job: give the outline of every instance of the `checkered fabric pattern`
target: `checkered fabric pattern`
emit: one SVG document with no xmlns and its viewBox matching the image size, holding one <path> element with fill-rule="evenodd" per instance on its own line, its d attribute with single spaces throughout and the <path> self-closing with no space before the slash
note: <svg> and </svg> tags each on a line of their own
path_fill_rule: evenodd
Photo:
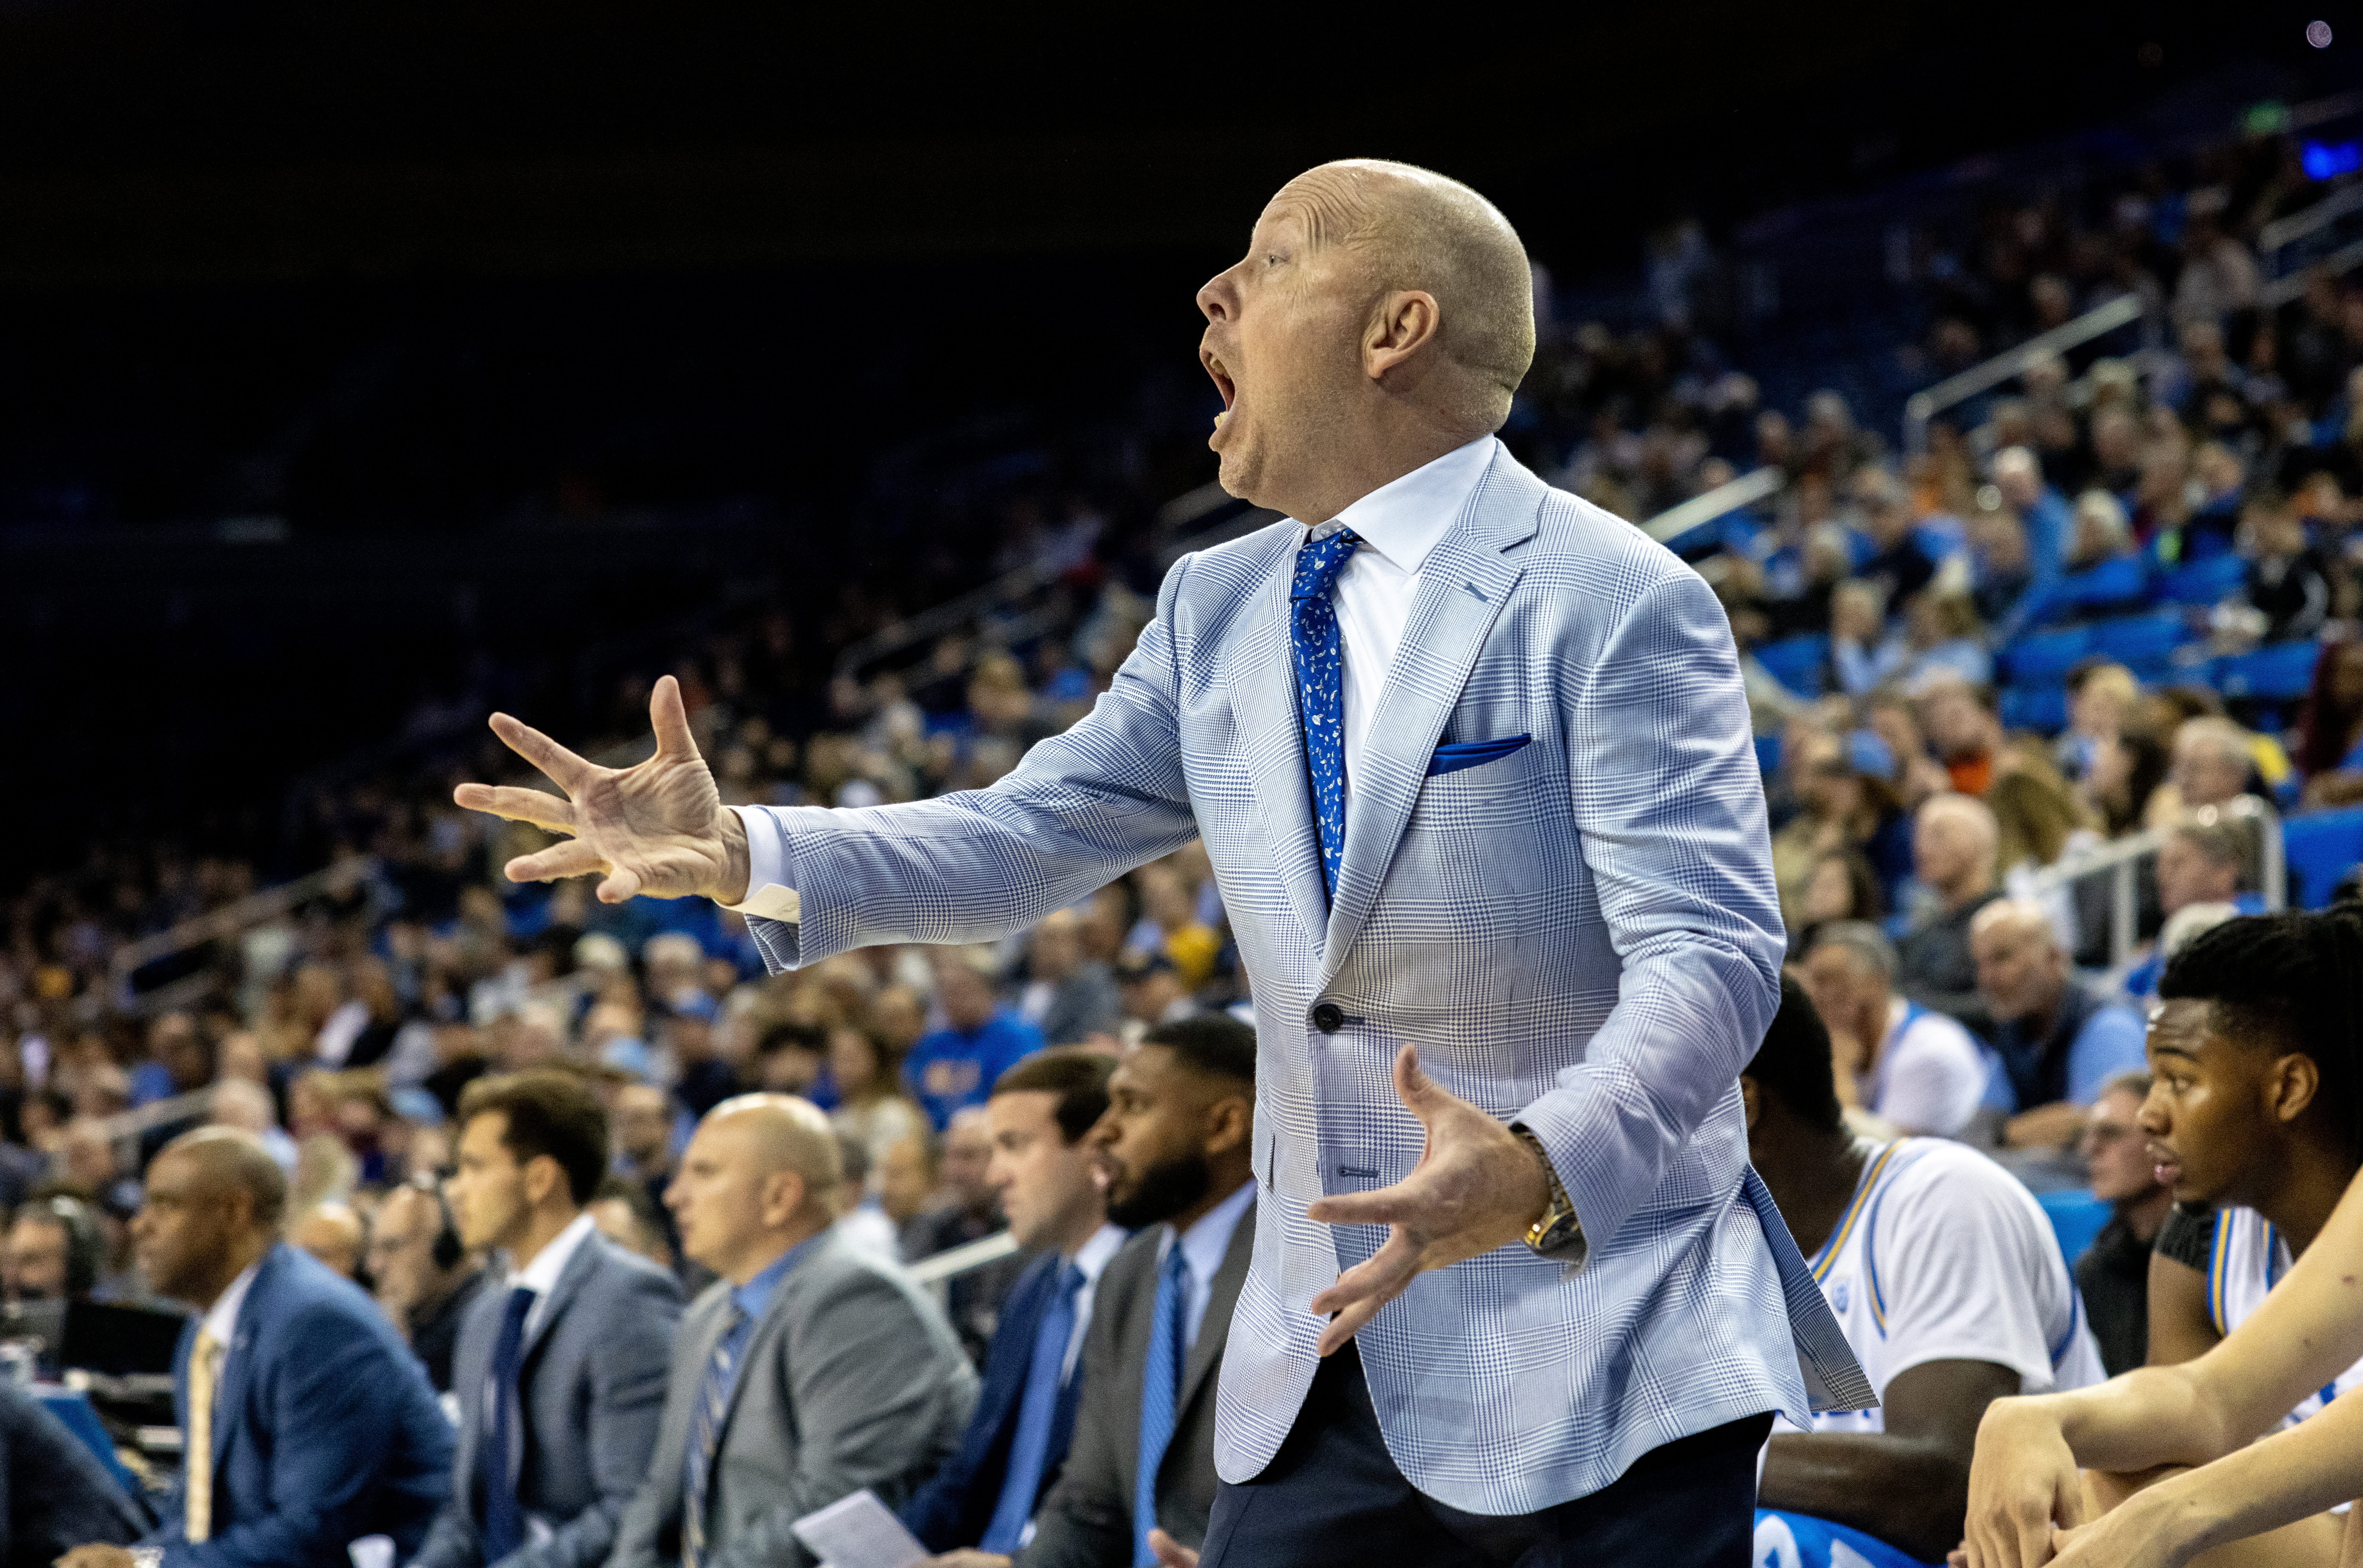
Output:
<svg viewBox="0 0 2363 1568">
<path fill-rule="evenodd" d="M 749 922 L 770 962 L 784 968 L 874 943 L 989 941 L 1075 901 L 1122 872 L 1203 836 L 1251 982 L 1259 1038 L 1255 1259 L 1234 1317 L 1222 1370 L 1215 1458 L 1225 1478 L 1248 1480 L 1268 1463 L 1292 1423 L 1316 1364 L 1311 1297 L 1382 1242 L 1381 1231 L 1310 1222 L 1310 1200 L 1397 1182 L 1420 1157 L 1422 1129 L 1392 1092 L 1392 1055 L 1412 1042 L 1436 1082 L 1542 1140 L 1581 1221 L 1589 1248 L 1578 1263 L 1542 1260 L 1515 1245 L 1421 1276 L 1358 1336 L 1366 1377 L 1392 1455 L 1423 1492 L 1472 1513 L 1526 1513 L 1599 1490 L 1650 1447 L 1763 1409 L 1861 1408 L 1872 1396 L 1761 1183 L 1749 1167 L 1736 1079 L 1775 1010 L 1782 936 L 1748 721 L 1726 619 L 1703 581 L 1636 530 L 1501 455 L 1427 561 L 1354 778 L 1334 900 L 1326 898 L 1290 650 L 1290 591 L 1305 529 L 1285 522 L 1177 562 L 1160 591 L 1157 616 L 1094 711 L 991 790 L 873 809 L 757 811 L 796 869 L 802 923 Z M 1427 777 L 1436 746 L 1525 734 L 1533 742 L 1492 763 Z M 1344 1017 L 1329 1033 L 1311 1021 L 1323 1002 Z"/>
</svg>

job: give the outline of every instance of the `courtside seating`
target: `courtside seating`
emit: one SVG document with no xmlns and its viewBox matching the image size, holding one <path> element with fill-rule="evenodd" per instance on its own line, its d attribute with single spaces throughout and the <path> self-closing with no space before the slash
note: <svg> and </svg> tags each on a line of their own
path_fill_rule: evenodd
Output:
<svg viewBox="0 0 2363 1568">
<path fill-rule="evenodd" d="M 2319 651 L 2316 643 L 2306 641 L 2269 645 L 2248 653 L 2217 658 L 2213 668 L 2213 685 L 2225 699 L 2246 699 L 2261 702 L 2291 702 L 2305 696 Z"/>
<path fill-rule="evenodd" d="M 2294 816 L 2284 821 L 2283 834 L 2286 865 L 2291 879 L 2291 902 L 2307 909 L 2325 908 L 2339 879 L 2363 858 L 2363 805 Z"/>
<path fill-rule="evenodd" d="M 2184 565 L 2162 574 L 2155 584 L 2158 599 L 2183 605 L 2213 605 L 2240 587 L 2245 578 L 2247 563 L 2244 558 L 2233 553 Z"/>
<path fill-rule="evenodd" d="M 2064 1189 L 2037 1193 L 2037 1199 L 2050 1221 L 2062 1254 L 2072 1275 L 2076 1259 L 2091 1245 L 2111 1216 L 2111 1205 L 2094 1197 L 2089 1189 Z"/>
</svg>

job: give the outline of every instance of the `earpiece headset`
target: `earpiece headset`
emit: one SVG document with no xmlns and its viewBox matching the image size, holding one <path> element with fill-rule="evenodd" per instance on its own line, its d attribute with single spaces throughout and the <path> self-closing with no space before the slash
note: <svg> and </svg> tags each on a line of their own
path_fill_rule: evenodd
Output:
<svg viewBox="0 0 2363 1568">
<path fill-rule="evenodd" d="M 68 1194 L 53 1194 L 28 1206 L 30 1210 L 51 1220 L 66 1235 L 66 1294 L 71 1299 L 87 1297 L 97 1286 L 104 1244 L 103 1235 L 86 1203 Z"/>
</svg>

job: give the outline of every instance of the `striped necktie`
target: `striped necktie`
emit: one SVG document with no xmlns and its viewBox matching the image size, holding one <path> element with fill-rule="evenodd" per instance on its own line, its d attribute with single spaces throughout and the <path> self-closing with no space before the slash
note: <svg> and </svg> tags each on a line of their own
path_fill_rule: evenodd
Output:
<svg viewBox="0 0 2363 1568">
<path fill-rule="evenodd" d="M 683 1513 L 681 1531 L 682 1568 L 698 1568 L 706 1548 L 706 1509 L 709 1481 L 739 1357 L 745 1348 L 749 1320 L 735 1300 L 730 1303 L 730 1316 L 710 1358 L 684 1458 Z"/>
<path fill-rule="evenodd" d="M 1297 558 L 1292 587 L 1292 650 L 1297 682 L 1310 787 L 1326 889 L 1334 900 L 1344 844 L 1346 769 L 1344 755 L 1342 685 L 1342 639 L 1333 602 L 1333 587 L 1361 540 L 1350 528 L 1304 545 Z"/>
<path fill-rule="evenodd" d="M 184 1536 L 191 1544 L 203 1543 L 209 1540 L 213 1487 L 213 1408 L 223 1347 L 205 1329 L 199 1329 L 187 1366 L 188 1430 L 185 1449 L 185 1493 Z"/>
<path fill-rule="evenodd" d="M 1148 1531 L 1157 1526 L 1157 1477 L 1175 1426 L 1177 1399 L 1187 1342 L 1187 1262 L 1177 1236 L 1161 1264 L 1154 1301 L 1151 1332 L 1144 1364 L 1136 1484 L 1134 1564 L 1154 1565 L 1158 1560 L 1148 1540 Z"/>
</svg>

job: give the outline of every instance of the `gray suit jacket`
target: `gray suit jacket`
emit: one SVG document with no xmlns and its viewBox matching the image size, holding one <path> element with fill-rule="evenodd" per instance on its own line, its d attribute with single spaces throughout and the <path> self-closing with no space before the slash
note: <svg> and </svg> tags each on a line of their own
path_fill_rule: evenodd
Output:
<svg viewBox="0 0 2363 1568">
<path fill-rule="evenodd" d="M 1083 1387 L 1065 1467 L 1037 1512 L 1036 1536 L 1020 1560 L 1024 1568 L 1120 1568 L 1130 1561 L 1144 1364 L 1153 1323 L 1160 1226 L 1143 1229 L 1109 1262 L 1097 1286 L 1085 1350 Z M 1159 1527 L 1193 1550 L 1203 1544 L 1217 1485 L 1214 1450 L 1217 1378 L 1234 1309 L 1248 1269 L 1256 1228 L 1253 1204 L 1241 1216 L 1211 1286 L 1206 1314 L 1184 1364 L 1173 1432 L 1159 1471 L 1157 1509 Z"/>
<path fill-rule="evenodd" d="M 782 1279 L 748 1342 L 730 1396 L 707 1493 L 706 1568 L 810 1568 L 815 1561 L 791 1532 L 793 1521 L 868 1486 L 892 1509 L 957 1449 L 977 1394 L 976 1377 L 940 1309 L 899 1270 L 875 1261 L 831 1231 Z M 710 1358 L 729 1320 L 729 1283 L 711 1286 L 689 1308 L 677 1338 L 660 1436 L 647 1475 L 624 1518 L 611 1568 L 653 1568 L 679 1560 L 684 1455 Z"/>
<path fill-rule="evenodd" d="M 505 1561 L 518 1568 L 593 1568 L 610 1554 L 620 1519 L 645 1474 L 658 1430 L 673 1335 L 682 1309 L 674 1279 L 594 1232 L 570 1257 L 524 1347 L 522 1413 L 525 1438 L 518 1484 L 520 1504 L 552 1528 L 550 1539 L 524 1548 Z M 479 1455 L 489 1438 L 491 1364 L 508 1292 L 495 1275 L 478 1292 L 460 1330 L 453 1360 L 453 1389 L 461 1411 L 451 1488 L 412 1568 L 475 1568 L 485 1562 L 480 1529 L 483 1507 Z"/>
</svg>

